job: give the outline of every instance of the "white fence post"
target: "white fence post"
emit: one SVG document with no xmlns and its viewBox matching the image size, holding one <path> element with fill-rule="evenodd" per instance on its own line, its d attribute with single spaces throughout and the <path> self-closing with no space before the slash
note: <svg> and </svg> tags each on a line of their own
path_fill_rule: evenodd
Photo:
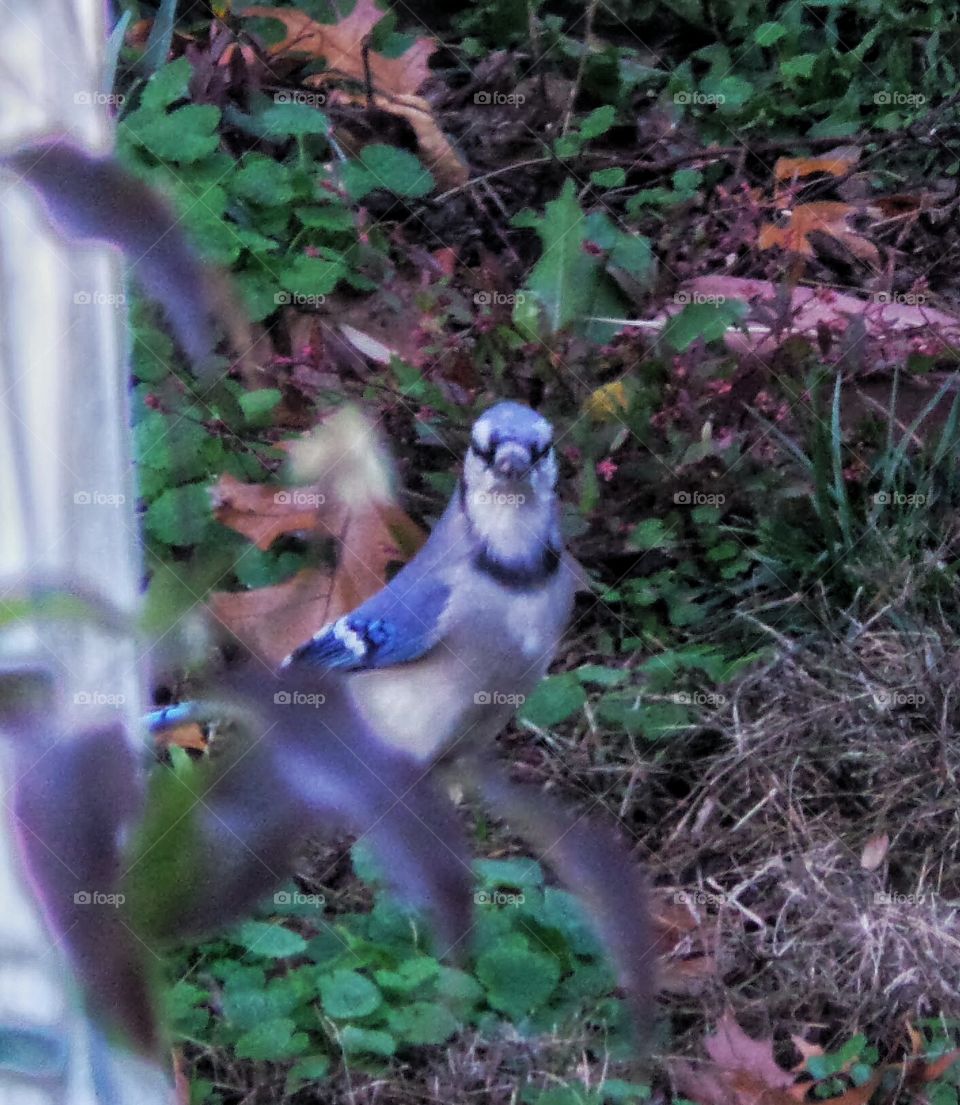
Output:
<svg viewBox="0 0 960 1105">
<path fill-rule="evenodd" d="M 71 246 L 53 237 L 30 191 L 7 179 L 0 181 L 0 672 L 19 665 L 46 666 L 57 680 L 57 701 L 51 704 L 51 730 L 65 732 L 122 713 L 134 734 L 141 709 L 141 679 L 135 642 L 85 623 L 55 624 L 8 619 L 15 581 L 43 577 L 74 581 L 132 615 L 137 606 L 141 566 L 129 448 L 126 317 L 117 261 L 108 249 Z M 0 822 L 0 1043 L 0 1105 L 167 1104 L 173 1095 L 163 1071 L 108 1045 L 81 1012 L 67 962 L 44 926 L 27 889 L 14 853 L 8 805 L 12 760 L 0 746 L 0 778 L 6 814 Z M 68 132 L 77 144 L 101 153 L 111 147 L 112 129 L 99 79 L 105 34 L 102 0 L 8 0 L 0 40 L 0 145 L 5 151 L 49 133 Z M 9 1049 L 18 1039 L 41 1048 L 21 1064 L 9 1060 Z"/>
</svg>

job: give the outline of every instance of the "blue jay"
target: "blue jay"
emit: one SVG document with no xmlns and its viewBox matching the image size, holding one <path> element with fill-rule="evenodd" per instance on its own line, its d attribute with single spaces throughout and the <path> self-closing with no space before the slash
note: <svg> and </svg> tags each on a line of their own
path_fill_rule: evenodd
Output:
<svg viewBox="0 0 960 1105">
<path fill-rule="evenodd" d="M 563 550 L 555 491 L 557 472 L 550 422 L 520 403 L 504 400 L 486 411 L 474 424 L 461 480 L 425 546 L 383 589 L 354 610 L 319 631 L 285 660 L 283 667 L 305 665 L 348 673 L 345 685 L 361 713 L 383 740 L 427 763 L 465 742 L 461 752 L 496 735 L 546 672 L 570 616 L 577 580 L 572 559 Z"/>
</svg>

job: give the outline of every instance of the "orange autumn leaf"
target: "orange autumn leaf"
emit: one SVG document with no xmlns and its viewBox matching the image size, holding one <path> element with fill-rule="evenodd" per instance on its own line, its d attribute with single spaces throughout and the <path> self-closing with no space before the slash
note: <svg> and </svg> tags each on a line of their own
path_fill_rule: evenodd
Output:
<svg viewBox="0 0 960 1105">
<path fill-rule="evenodd" d="M 389 566 L 403 560 L 412 543 L 422 543 L 423 533 L 399 508 L 385 505 L 344 512 L 337 564 L 332 570 L 304 569 L 285 583 L 244 592 L 214 592 L 208 603 L 215 617 L 253 653 L 274 667 L 322 627 L 358 606 L 385 585 Z"/>
<path fill-rule="evenodd" d="M 322 518 L 330 518 L 334 507 L 327 507 L 326 496 L 313 488 L 303 487 L 292 488 L 260 484 L 246 484 L 225 472 L 213 488 L 214 514 L 218 521 L 246 537 L 262 550 L 266 550 L 280 535 L 318 530 Z"/>
<path fill-rule="evenodd" d="M 915 1086 L 937 1081 L 952 1066 L 960 1059 L 960 1049 L 954 1049 L 933 1060 L 922 1059 L 908 1067 L 907 1080 L 909 1084 Z"/>
<path fill-rule="evenodd" d="M 777 181 L 792 180 L 820 173 L 836 176 L 843 176 L 855 166 L 859 158 L 860 151 L 858 147 L 840 147 L 818 157 L 794 158 L 779 158 L 774 165 L 774 176 Z"/>
<path fill-rule="evenodd" d="M 855 257 L 868 262 L 879 263 L 879 253 L 874 245 L 848 225 L 849 218 L 857 213 L 857 209 L 848 204 L 840 202 L 824 201 L 798 205 L 790 211 L 786 224 L 780 226 L 770 223 L 763 224 L 758 239 L 759 249 L 779 248 L 811 259 L 815 252 L 808 236 L 815 232 L 826 234 L 838 241 Z"/>
<path fill-rule="evenodd" d="M 406 119 L 415 133 L 422 158 L 442 187 L 456 187 L 466 182 L 469 172 L 439 127 L 428 102 L 416 94 L 429 75 L 429 58 L 438 46 L 433 38 L 419 38 L 400 56 L 391 59 L 365 47 L 369 34 L 384 15 L 371 0 L 358 0 L 350 14 L 336 24 L 320 24 L 302 12 L 292 9 L 256 6 L 245 9 L 242 15 L 277 19 L 287 30 L 282 40 L 268 47 L 270 56 L 294 55 L 324 60 L 327 70 L 306 79 L 304 83 L 310 87 L 320 87 L 335 79 L 347 79 L 366 85 L 369 79 L 372 106 Z M 339 93 L 340 102 L 366 103 L 366 96 Z"/>
<path fill-rule="evenodd" d="M 386 14 L 370 0 L 358 0 L 350 14 L 337 23 L 327 24 L 317 22 L 303 12 L 290 8 L 255 6 L 244 9 L 240 14 L 246 17 L 261 17 L 280 21 L 286 28 L 285 38 L 267 48 L 270 56 L 295 55 L 324 60 L 331 77 L 339 76 L 366 83 L 366 69 L 363 56 L 365 41 L 376 25 Z M 400 57 L 388 58 L 370 50 L 368 54 L 370 77 L 376 90 L 397 95 L 414 94 L 429 76 L 428 61 L 438 45 L 432 38 L 419 38 Z"/>
<path fill-rule="evenodd" d="M 219 592 L 211 595 L 209 605 L 216 618 L 264 662 L 274 666 L 326 624 L 359 605 L 386 584 L 389 566 L 411 558 L 426 536 L 392 499 L 389 459 L 380 447 L 371 426 L 353 409 L 345 408 L 317 428 L 311 436 L 286 443 L 293 474 L 311 482 L 297 487 L 247 485 L 229 476 L 222 477 L 216 489 L 218 519 L 265 550 L 280 535 L 294 532 L 338 542 L 336 565 L 330 569 L 305 569 L 283 584 L 240 592 Z"/>
</svg>

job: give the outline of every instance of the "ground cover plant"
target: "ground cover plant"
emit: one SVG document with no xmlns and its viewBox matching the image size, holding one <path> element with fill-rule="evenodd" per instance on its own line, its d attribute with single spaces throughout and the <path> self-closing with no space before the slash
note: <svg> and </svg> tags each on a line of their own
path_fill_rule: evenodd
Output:
<svg viewBox="0 0 960 1105">
<path fill-rule="evenodd" d="M 393 900 L 362 847 L 320 845 L 300 859 L 297 881 L 217 940 L 176 950 L 163 968 L 181 1090 L 195 1103 L 350 1101 L 699 1102 L 956 1102 L 958 1010 L 956 747 L 958 337 L 958 15 L 949 3 L 609 2 L 356 5 L 303 1 L 283 6 L 122 3 L 113 48 L 119 158 L 130 171 L 167 194 L 201 256 L 230 271 L 250 332 L 225 338 L 218 386 L 196 379 L 155 309 L 141 301 L 132 312 L 134 415 L 153 622 L 184 646 L 156 682 L 159 702 L 191 692 L 189 653 L 208 659 L 182 618 L 200 595 L 238 639 L 278 658 L 297 642 L 301 615 L 321 625 L 361 583 L 334 554 L 317 465 L 303 486 L 284 482 L 291 439 L 309 439 L 348 400 L 364 408 L 395 455 L 400 510 L 368 509 L 340 521 L 383 576 L 412 549 L 450 495 L 471 420 L 497 396 L 533 402 L 557 425 L 566 538 L 591 578 L 555 666 L 500 741 L 517 777 L 619 817 L 655 884 L 661 1019 L 648 1061 L 638 1065 L 627 1040 L 622 998 L 581 911 L 501 826 L 466 807 L 478 852 L 476 941 L 465 963 L 445 963 L 420 919 Z M 176 735 L 158 770 L 188 773 L 231 734 L 190 728 Z"/>
</svg>

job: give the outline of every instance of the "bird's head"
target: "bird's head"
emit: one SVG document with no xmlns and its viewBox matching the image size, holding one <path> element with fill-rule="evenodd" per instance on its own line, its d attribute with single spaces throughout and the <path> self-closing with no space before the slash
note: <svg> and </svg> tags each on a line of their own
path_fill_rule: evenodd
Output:
<svg viewBox="0 0 960 1105">
<path fill-rule="evenodd" d="M 464 467 L 464 484 L 472 494 L 529 495 L 536 499 L 552 500 L 557 478 L 557 466 L 553 448 L 553 428 L 547 420 L 525 405 L 511 401 L 503 401 L 490 408 L 475 422 Z"/>
</svg>

